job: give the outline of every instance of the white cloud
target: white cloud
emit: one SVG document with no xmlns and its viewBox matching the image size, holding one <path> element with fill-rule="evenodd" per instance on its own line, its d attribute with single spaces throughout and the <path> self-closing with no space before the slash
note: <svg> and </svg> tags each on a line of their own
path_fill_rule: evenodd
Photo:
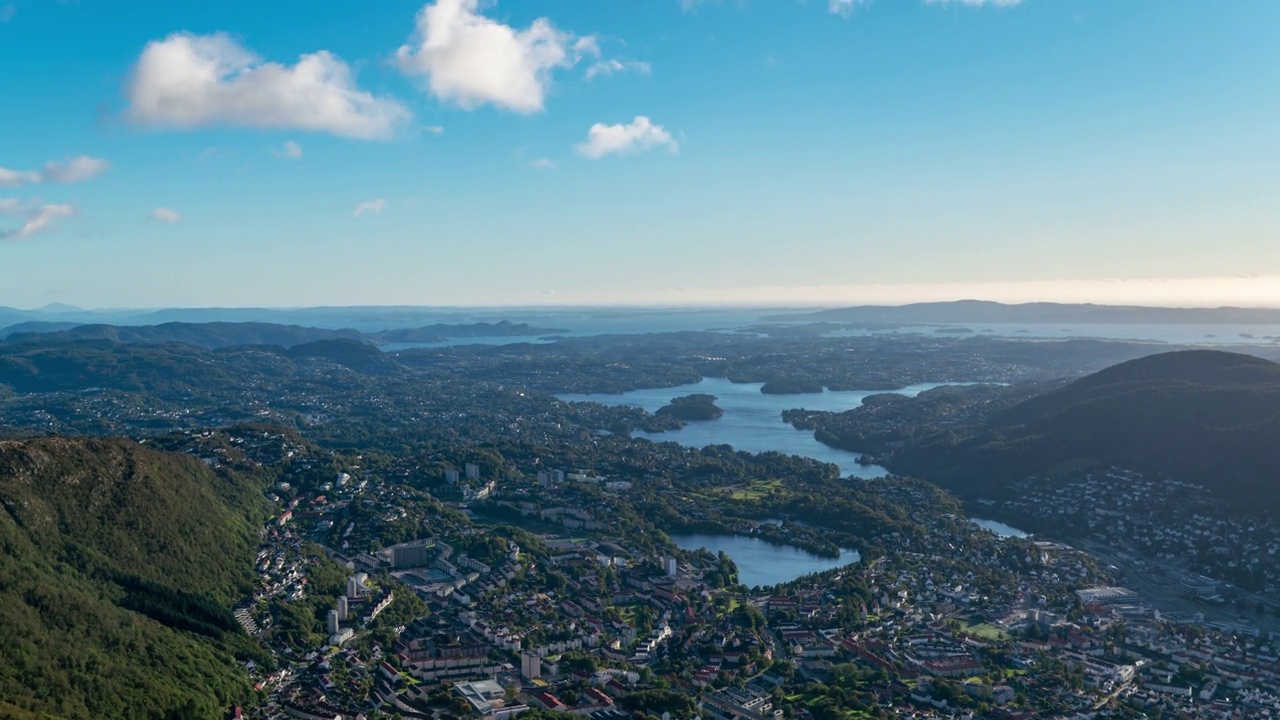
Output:
<svg viewBox="0 0 1280 720">
<path fill-rule="evenodd" d="M 27 184 L 49 183 L 68 184 L 82 182 L 104 172 L 112 166 L 106 160 L 81 155 L 60 163 L 52 161 L 45 164 L 44 169 L 37 171 L 19 171 L 0 168 L 0 187 L 15 187 Z"/>
<path fill-rule="evenodd" d="M 0 240 L 19 240 L 27 238 L 39 233 L 53 229 L 55 221 L 59 218 L 75 214 L 72 206 L 63 204 L 33 207 L 27 211 L 22 225 L 15 230 L 0 231 Z M 14 210 L 8 211 L 9 215 L 17 212 L 20 204 L 13 206 Z"/>
<path fill-rule="evenodd" d="M 606 76 L 621 72 L 632 71 L 641 74 L 649 74 L 651 70 L 650 63 L 641 61 L 631 61 L 625 62 L 614 59 L 600 60 L 589 66 L 586 72 L 586 78 L 590 80 L 600 76 Z"/>
<path fill-rule="evenodd" d="M 16 171 L 0 167 L 0 187 L 15 187 L 27 184 L 40 182 L 40 173 L 35 171 Z"/>
<path fill-rule="evenodd" d="M 127 91 L 130 104 L 128 116 L 139 124 L 185 129 L 216 125 L 262 128 L 283 128 L 328 133 L 358 139 L 381 139 L 390 137 L 411 118 L 409 111 L 395 99 L 378 97 L 357 87 L 351 69 L 338 57 L 326 51 L 302 55 L 293 67 L 265 61 L 225 34 L 200 35 L 176 33 L 147 45 L 137 63 Z"/>
<path fill-rule="evenodd" d="M 843 17 L 850 17 L 857 5 L 866 4 L 866 0 L 828 0 L 828 8 L 831 13 L 839 15 Z"/>
<path fill-rule="evenodd" d="M 41 173 L 43 182 L 66 184 L 82 182 L 104 172 L 110 168 L 110 163 L 102 159 L 85 156 L 78 156 L 64 163 L 48 162 Z"/>
<path fill-rule="evenodd" d="M 577 146 L 578 153 L 588 158 L 596 159 L 612 154 L 620 154 L 633 153 L 657 147 L 666 147 L 672 152 L 678 151 L 678 145 L 670 133 L 661 126 L 652 123 L 648 117 L 638 116 L 629 124 L 620 124 L 608 125 L 601 123 L 594 124 L 589 130 L 587 140 Z"/>
<path fill-rule="evenodd" d="M 594 37 L 576 35 L 557 29 L 548 18 L 538 18 L 526 29 L 516 29 L 479 14 L 479 0 L 437 0 L 424 6 L 417 15 L 415 32 L 410 42 L 397 50 L 395 57 L 401 72 L 425 79 L 427 89 L 438 98 L 470 110 L 486 104 L 525 114 L 542 111 L 554 70 L 573 66 L 585 56 L 598 56 L 599 48 Z"/>
<path fill-rule="evenodd" d="M 27 206 L 23 201 L 15 198 L 0 198 L 0 215 L 17 215 L 22 213 Z"/>
<path fill-rule="evenodd" d="M 540 158 L 530 162 L 530 167 L 537 169 L 548 170 L 557 168 L 557 164 L 553 161 L 547 158 Z"/>
<path fill-rule="evenodd" d="M 385 199 L 380 198 L 374 200 L 366 201 L 358 204 L 353 213 L 354 218 L 367 213 L 380 214 L 385 208 L 387 204 Z"/>
<path fill-rule="evenodd" d="M 437 126 L 423 126 L 422 129 L 427 132 L 438 135 L 444 133 L 444 127 L 436 125 Z"/>
<path fill-rule="evenodd" d="M 150 215 L 155 220 L 161 222 L 170 224 L 178 222 L 181 218 L 181 213 L 168 208 L 158 208 L 151 211 Z"/>
<path fill-rule="evenodd" d="M 303 155 L 303 150 L 300 144 L 294 141 L 285 141 L 280 148 L 274 152 L 275 156 L 279 158 L 290 159 L 300 159 Z"/>
</svg>

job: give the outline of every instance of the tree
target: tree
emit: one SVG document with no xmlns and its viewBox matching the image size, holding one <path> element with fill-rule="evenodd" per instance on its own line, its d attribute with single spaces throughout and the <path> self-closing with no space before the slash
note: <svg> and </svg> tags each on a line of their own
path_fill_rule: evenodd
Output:
<svg viewBox="0 0 1280 720">
<path fill-rule="evenodd" d="M 762 612 L 756 607 L 747 603 L 741 603 L 735 610 L 732 617 L 733 622 L 738 626 L 751 631 L 757 631 L 766 626 L 767 621 Z"/>
</svg>

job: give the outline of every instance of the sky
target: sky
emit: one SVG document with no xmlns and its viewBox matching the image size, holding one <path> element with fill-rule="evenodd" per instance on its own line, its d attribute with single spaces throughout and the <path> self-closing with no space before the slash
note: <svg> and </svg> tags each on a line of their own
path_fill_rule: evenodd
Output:
<svg viewBox="0 0 1280 720">
<path fill-rule="evenodd" d="M 822 0 L 222 0 L 195 4 L 122 0 L 0 0 L 0 305 L 30 308 L 56 302 L 92 307 L 373 305 L 774 304 L 896 303 L 966 298 L 1280 307 L 1280 7 L 1275 0 Z"/>
</svg>

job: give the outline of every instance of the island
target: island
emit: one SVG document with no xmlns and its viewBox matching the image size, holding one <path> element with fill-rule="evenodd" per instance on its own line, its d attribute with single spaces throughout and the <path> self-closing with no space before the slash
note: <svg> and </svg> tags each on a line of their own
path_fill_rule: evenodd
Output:
<svg viewBox="0 0 1280 720">
<path fill-rule="evenodd" d="M 824 386 L 819 382 L 808 380 L 786 379 L 774 379 L 764 383 L 760 391 L 765 394 L 811 394 L 824 392 Z"/>
<path fill-rule="evenodd" d="M 707 394 L 692 394 L 685 396 L 673 398 L 671 403 L 659 409 L 655 414 L 660 415 L 668 415 L 686 421 L 714 420 L 720 418 L 723 414 L 723 410 L 714 404 L 718 397 Z"/>
</svg>

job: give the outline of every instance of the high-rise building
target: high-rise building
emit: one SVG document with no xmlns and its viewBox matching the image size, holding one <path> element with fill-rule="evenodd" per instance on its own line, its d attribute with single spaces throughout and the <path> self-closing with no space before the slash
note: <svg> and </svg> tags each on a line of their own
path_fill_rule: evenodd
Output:
<svg viewBox="0 0 1280 720">
<path fill-rule="evenodd" d="M 347 597 L 343 596 L 339 596 L 337 600 L 337 612 L 339 621 L 344 621 L 348 619 L 348 614 L 349 610 Z"/>
<path fill-rule="evenodd" d="M 478 465 L 471 463 L 465 463 L 465 471 L 466 479 L 471 480 L 479 480 L 480 476 L 480 469 Z"/>
<path fill-rule="evenodd" d="M 677 559 L 672 556 L 666 556 L 664 559 L 664 568 L 666 573 L 669 577 L 673 577 L 677 575 L 678 567 Z"/>
<path fill-rule="evenodd" d="M 394 546 L 390 549 L 392 569 L 399 569 L 419 567 L 429 565 L 435 545 L 427 541 L 419 540 Z"/>
<path fill-rule="evenodd" d="M 332 635 L 337 634 L 339 629 L 339 614 L 337 610 L 330 610 L 327 619 L 327 629 L 329 634 Z"/>
<path fill-rule="evenodd" d="M 360 596 L 360 585 L 356 577 L 352 576 L 347 580 L 347 590 L 346 595 L 348 599 L 358 599 Z"/>
<path fill-rule="evenodd" d="M 458 470 L 454 468 L 447 468 L 444 473 L 446 482 L 451 485 L 456 485 L 460 479 L 460 475 Z"/>
<path fill-rule="evenodd" d="M 541 667 L 541 659 L 536 653 L 530 652 L 524 652 L 521 656 L 521 666 L 522 676 L 529 681 L 540 677 Z"/>
</svg>

